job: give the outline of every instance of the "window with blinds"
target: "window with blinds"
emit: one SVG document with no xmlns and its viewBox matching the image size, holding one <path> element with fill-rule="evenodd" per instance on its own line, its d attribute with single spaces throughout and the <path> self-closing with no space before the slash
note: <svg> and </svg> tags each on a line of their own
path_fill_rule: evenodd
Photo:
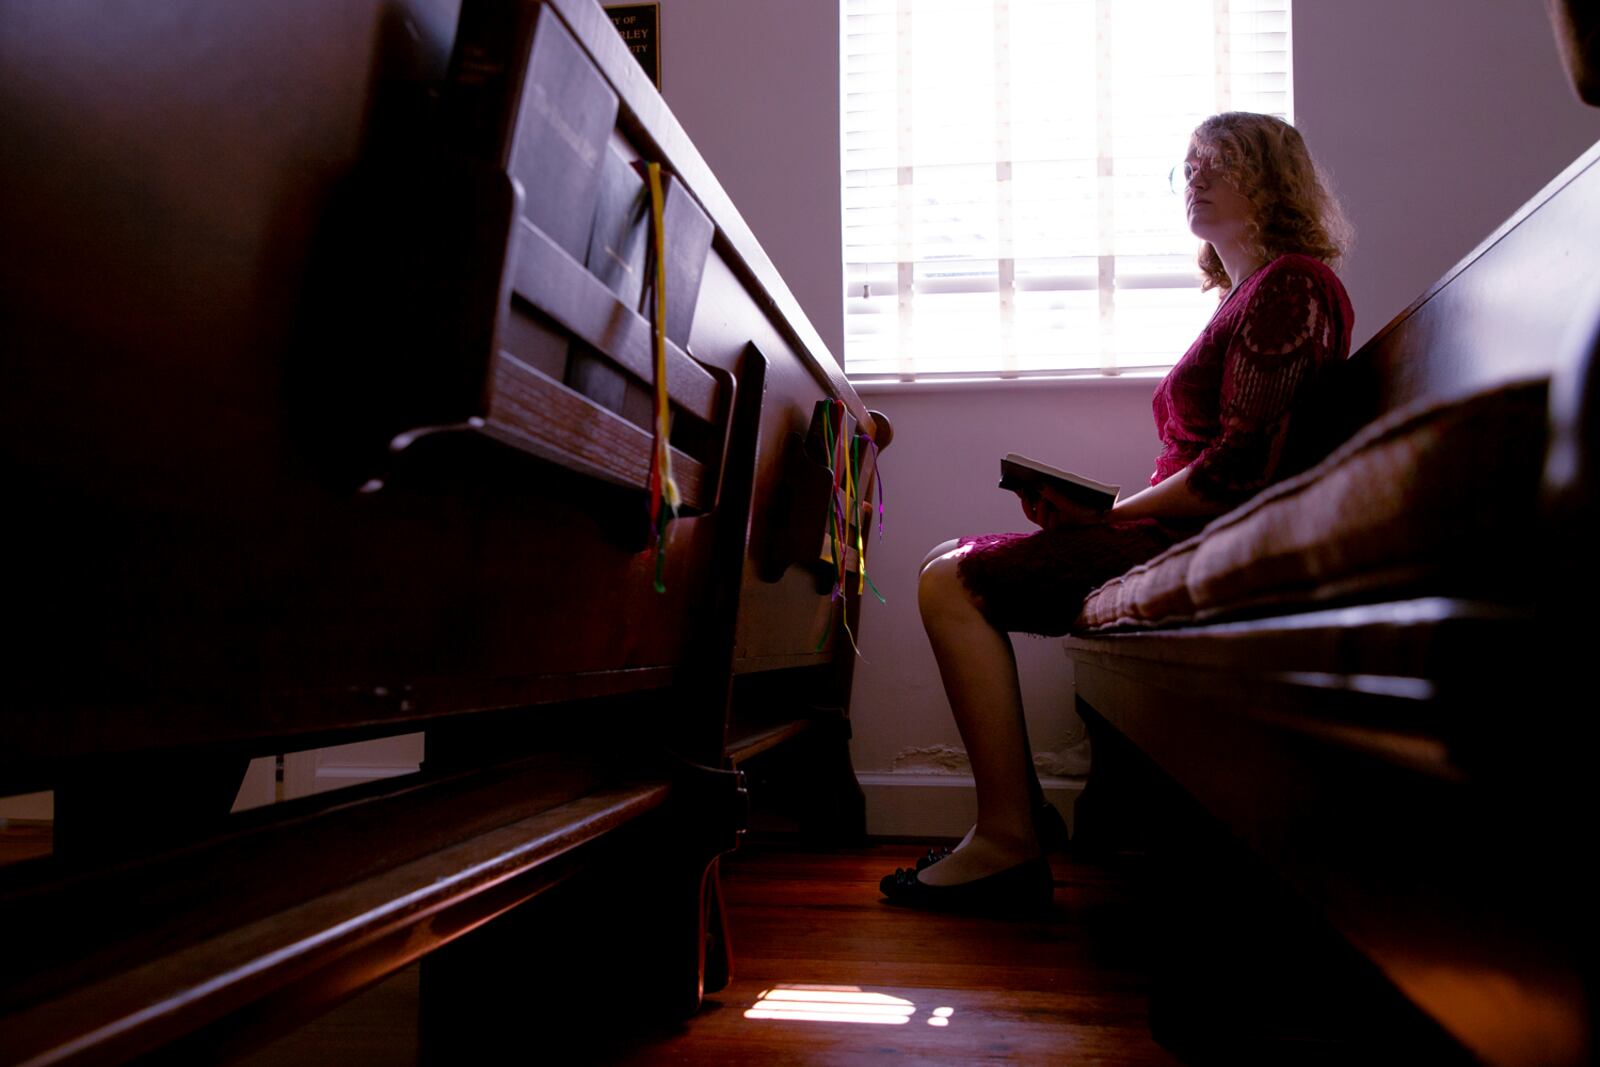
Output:
<svg viewBox="0 0 1600 1067">
<path fill-rule="evenodd" d="M 1206 115 L 1225 110 L 1265 111 L 1292 121 L 1289 0 L 845 0 L 843 114 L 846 370 L 857 381 L 1118 373 L 1170 366 L 1184 352 L 1216 304 L 1216 295 L 1199 293 L 1195 238 L 1187 231 L 1181 199 L 1168 186 L 1168 171 L 1184 157 L 1189 133 Z"/>
</svg>

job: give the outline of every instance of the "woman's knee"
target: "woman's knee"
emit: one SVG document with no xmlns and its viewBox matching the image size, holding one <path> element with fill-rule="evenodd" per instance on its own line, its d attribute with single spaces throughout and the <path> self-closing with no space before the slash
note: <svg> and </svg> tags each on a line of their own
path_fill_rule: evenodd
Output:
<svg viewBox="0 0 1600 1067">
<path fill-rule="evenodd" d="M 961 580 L 958 567 L 962 553 L 957 549 L 952 549 L 930 559 L 922 569 L 918 585 L 918 600 L 920 612 L 925 620 L 931 616 L 954 611 L 971 611 L 978 607 L 976 599 Z"/>
<path fill-rule="evenodd" d="M 919 567 L 919 574 L 935 561 L 960 547 L 959 539 L 951 539 L 940 544 L 927 554 Z"/>
</svg>

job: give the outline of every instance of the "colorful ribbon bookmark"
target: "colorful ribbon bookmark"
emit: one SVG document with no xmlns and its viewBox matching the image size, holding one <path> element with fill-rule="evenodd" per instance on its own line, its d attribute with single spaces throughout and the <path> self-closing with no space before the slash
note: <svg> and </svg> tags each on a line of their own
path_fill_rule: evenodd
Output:
<svg viewBox="0 0 1600 1067">
<path fill-rule="evenodd" d="M 852 524 L 858 568 L 857 596 L 869 590 L 882 602 L 887 602 L 867 574 L 867 546 L 872 506 L 862 489 L 863 461 L 869 453 L 874 459 L 871 479 L 878 483 L 879 502 L 878 507 L 880 541 L 882 537 L 883 507 L 883 487 L 876 463 L 877 447 L 865 434 L 849 435 L 845 404 L 838 400 L 827 400 L 822 405 L 823 437 L 828 442 L 829 468 L 833 484 L 827 533 L 829 554 L 834 570 L 834 582 L 830 600 L 848 610 L 848 552 L 852 544 Z M 826 644 L 831 628 L 831 621 L 816 644 L 819 652 Z M 856 643 L 846 616 L 842 625 L 854 649 Z"/>
<path fill-rule="evenodd" d="M 666 309 L 665 278 L 664 199 L 660 165 L 651 161 L 646 167 L 651 199 L 652 237 L 655 268 L 653 273 L 652 330 L 654 350 L 655 403 L 654 435 L 649 485 L 649 518 L 656 540 L 656 562 L 654 588 L 659 593 L 665 593 L 663 578 L 667 521 L 676 515 L 681 497 L 672 473 L 670 441 L 670 417 L 666 361 L 665 328 Z"/>
</svg>

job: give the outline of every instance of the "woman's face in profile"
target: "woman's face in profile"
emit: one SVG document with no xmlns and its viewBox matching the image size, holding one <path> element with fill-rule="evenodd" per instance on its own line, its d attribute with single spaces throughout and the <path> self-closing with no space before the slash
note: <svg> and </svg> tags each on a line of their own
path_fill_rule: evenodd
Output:
<svg viewBox="0 0 1600 1067">
<path fill-rule="evenodd" d="M 1195 236 L 1216 246 L 1235 242 L 1244 236 L 1246 225 L 1253 214 L 1253 204 L 1241 194 L 1220 169 L 1212 156 L 1191 145 L 1184 162 L 1188 179 L 1184 189 L 1185 208 L 1189 229 Z"/>
</svg>

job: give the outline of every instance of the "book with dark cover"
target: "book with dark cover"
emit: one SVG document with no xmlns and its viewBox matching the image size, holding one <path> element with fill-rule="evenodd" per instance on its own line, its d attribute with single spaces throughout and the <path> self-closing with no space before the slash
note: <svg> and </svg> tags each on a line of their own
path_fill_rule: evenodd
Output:
<svg viewBox="0 0 1600 1067">
<path fill-rule="evenodd" d="M 644 180 L 615 148 L 606 148 L 600 170 L 596 206 L 585 261 L 588 270 L 631 309 L 640 309 L 646 265 L 650 223 L 649 193 Z M 631 417 L 631 421 L 648 428 L 654 407 L 647 403 L 628 405 L 630 379 L 621 369 L 586 343 L 574 339 L 565 377 L 565 383 L 611 410 Z M 644 388 L 634 383 L 635 392 Z"/>
<path fill-rule="evenodd" d="M 619 109 L 617 95 L 549 8 L 541 8 L 526 67 L 507 169 L 524 190 L 523 215 L 578 261 L 585 261 L 601 183 L 601 174 Z"/>
<path fill-rule="evenodd" d="M 642 199 L 643 184 L 625 159 L 609 148 L 619 108 L 616 94 L 549 7 L 527 0 L 464 0 L 446 89 L 452 146 L 471 157 L 507 172 L 522 188 L 522 215 L 574 258 L 583 263 L 632 308 L 638 304 L 648 226 L 648 203 Z M 522 361 L 541 369 L 614 411 L 625 407 L 626 376 L 598 352 L 535 321 L 513 314 L 502 326 L 502 342 Z M 621 256 L 633 262 L 619 262 L 614 252 L 632 242 Z"/>
<path fill-rule="evenodd" d="M 600 182 L 599 175 L 619 109 L 616 94 L 550 7 L 525 0 L 464 0 L 445 93 L 451 145 L 474 158 L 507 171 L 525 190 L 523 215 L 579 261 L 585 260 Z"/>
<path fill-rule="evenodd" d="M 650 244 L 650 192 L 632 165 L 613 147 L 607 148 L 600 164 L 600 187 L 595 198 L 595 219 L 589 233 L 589 251 L 583 265 L 627 306 L 637 309 L 645 282 L 645 252 Z M 628 377 L 611 360 L 575 338 L 566 370 L 566 384 L 616 413 L 627 414 Z M 631 421 L 648 428 L 653 410 L 650 405 L 631 405 L 641 409 Z"/>
<path fill-rule="evenodd" d="M 643 178 L 627 160 L 613 148 L 607 148 L 600 168 L 596 207 L 585 263 L 591 273 L 610 289 L 630 308 L 639 309 L 643 288 L 649 239 L 650 209 L 649 193 Z"/>
<path fill-rule="evenodd" d="M 651 214 L 643 160 L 628 164 L 614 151 L 606 150 L 586 263 L 592 274 L 646 319 L 653 318 L 655 273 L 650 238 Z M 715 227 L 682 183 L 669 173 L 662 174 L 666 301 L 665 336 L 674 344 L 687 350 L 704 269 Z M 588 346 L 575 342 L 567 383 L 631 419 L 639 411 L 653 418 L 653 404 L 640 408 L 621 395 L 638 391 L 632 383 Z"/>
<path fill-rule="evenodd" d="M 687 349 L 705 265 L 714 233 L 714 225 L 684 185 L 669 173 L 663 173 L 664 197 L 663 222 L 666 253 L 666 286 L 667 301 L 665 335 L 680 347 Z"/>
<path fill-rule="evenodd" d="M 999 487 L 1023 494 L 1035 491 L 1042 485 L 1048 485 L 1070 501 L 1095 510 L 1109 510 L 1116 501 L 1120 486 L 1100 482 L 1015 453 L 1009 453 L 1002 460 Z"/>
</svg>

